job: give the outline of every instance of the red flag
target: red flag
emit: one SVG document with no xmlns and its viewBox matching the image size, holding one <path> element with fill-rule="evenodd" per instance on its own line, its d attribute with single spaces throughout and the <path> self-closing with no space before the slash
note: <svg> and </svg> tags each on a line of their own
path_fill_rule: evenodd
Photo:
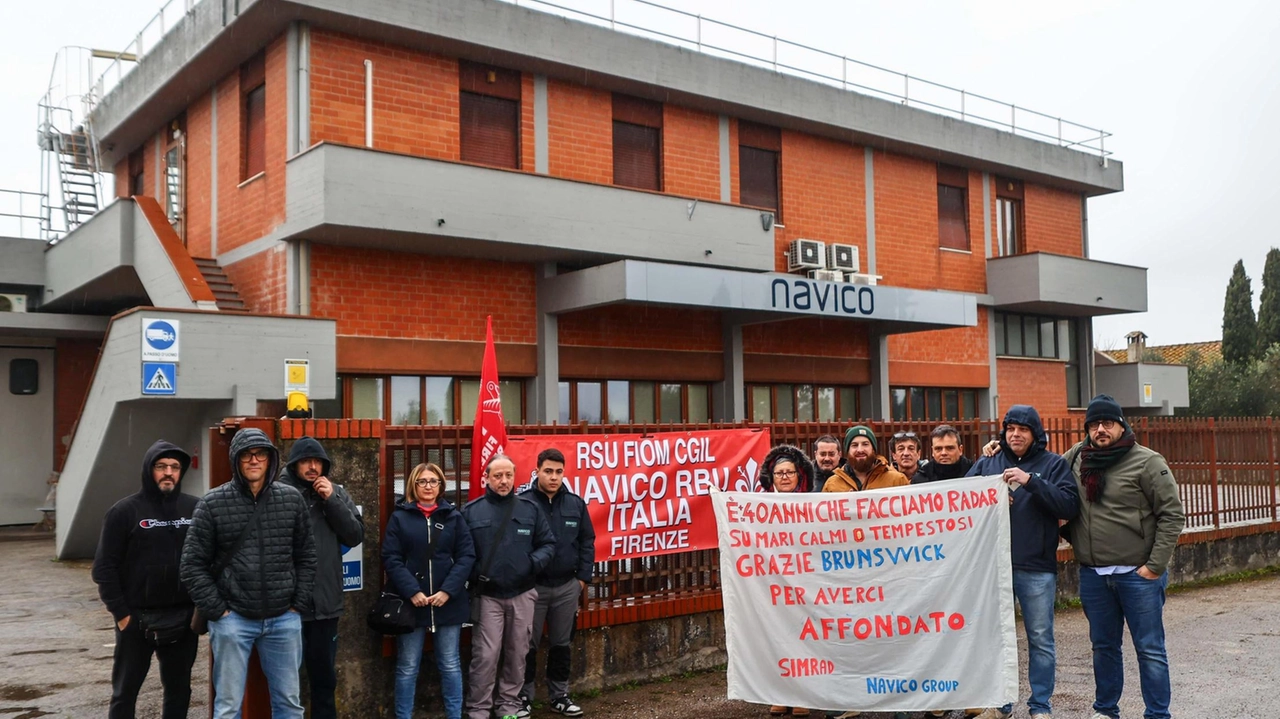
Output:
<svg viewBox="0 0 1280 719">
<path fill-rule="evenodd" d="M 492 329 L 491 315 L 487 318 L 486 341 L 482 364 L 481 377 L 473 430 L 468 499 L 474 499 L 483 495 L 485 488 L 482 477 L 484 467 L 495 454 L 502 452 L 507 440 L 504 418 L 502 413 L 498 374 Z"/>
</svg>

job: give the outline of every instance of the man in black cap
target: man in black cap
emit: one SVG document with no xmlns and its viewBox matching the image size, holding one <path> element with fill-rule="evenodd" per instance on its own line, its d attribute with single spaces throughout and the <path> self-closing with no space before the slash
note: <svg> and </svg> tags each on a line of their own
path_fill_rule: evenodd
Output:
<svg viewBox="0 0 1280 719">
<path fill-rule="evenodd" d="M 1094 717 L 1116 719 L 1123 686 L 1122 636 L 1127 623 L 1138 659 L 1140 684 L 1148 719 L 1168 719 L 1171 691 L 1163 621 L 1163 608 L 1168 581 L 1167 568 L 1186 520 L 1175 480 L 1163 456 L 1138 443 L 1114 398 L 1101 393 L 1090 402 L 1085 417 L 1086 439 L 1063 454 L 1075 477 L 1081 499 L 1079 515 L 1065 525 L 1064 532 L 1080 565 L 1080 599 L 1090 626 L 1095 682 Z"/>
<path fill-rule="evenodd" d="M 116 629 L 112 678 L 113 690 L 108 712 L 110 719 L 133 719 L 138 695 L 150 667 L 153 652 L 157 657 L 164 694 L 162 715 L 164 719 L 186 719 L 191 695 L 191 674 L 199 639 L 189 628 L 194 604 L 178 577 L 178 567 L 187 531 L 198 499 L 180 491 L 180 483 L 190 465 L 190 455 L 166 440 L 157 440 L 142 459 L 141 490 L 117 502 L 105 516 L 92 571 L 102 601 L 115 619 Z"/>
<path fill-rule="evenodd" d="M 301 492 L 308 506 L 310 524 L 316 548 L 316 575 L 310 606 L 301 609 L 303 656 L 310 686 L 312 719 L 337 719 L 334 693 L 336 689 L 336 659 L 338 623 L 343 610 L 342 546 L 353 547 L 362 543 L 364 527 L 362 518 L 350 496 L 342 486 L 330 480 L 331 461 L 322 445 L 312 437 L 304 436 L 293 444 L 280 480 Z"/>
</svg>

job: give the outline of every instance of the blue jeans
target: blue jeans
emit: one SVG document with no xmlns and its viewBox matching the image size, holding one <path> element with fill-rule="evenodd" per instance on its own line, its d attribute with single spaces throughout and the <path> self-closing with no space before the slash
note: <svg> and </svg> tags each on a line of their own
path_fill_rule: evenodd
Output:
<svg viewBox="0 0 1280 719">
<path fill-rule="evenodd" d="M 437 626 L 433 639 L 433 644 L 437 667 L 441 680 L 441 692 L 447 719 L 461 719 L 463 692 L 462 674 L 459 653 L 459 639 L 462 625 Z M 397 636 L 397 654 L 394 690 L 396 719 L 411 719 L 413 712 L 417 679 L 427 627 L 419 627 L 412 632 Z"/>
<path fill-rule="evenodd" d="M 1163 609 L 1168 581 L 1167 573 L 1155 580 L 1146 580 L 1134 572 L 1101 576 L 1087 566 L 1080 569 L 1080 594 L 1084 611 L 1090 626 L 1095 682 L 1094 711 L 1114 718 L 1119 716 L 1118 703 L 1123 691 L 1123 661 L 1121 649 L 1124 623 L 1128 624 L 1138 661 L 1141 691 L 1145 705 L 1144 718 L 1149 719 L 1169 719 L 1170 713 L 1171 689 L 1163 623 Z"/>
<path fill-rule="evenodd" d="M 268 684 L 273 719 L 302 719 L 299 672 L 302 660 L 301 616 L 290 610 L 276 617 L 260 620 L 246 618 L 233 611 L 216 621 L 209 622 L 210 647 L 213 654 L 214 719 L 240 719 L 251 650 L 256 648 L 260 664 Z"/>
<path fill-rule="evenodd" d="M 1013 574 L 1013 591 L 1021 609 L 1024 628 L 1028 644 L 1028 681 L 1031 691 L 1028 704 L 1029 714 L 1051 713 L 1050 701 L 1055 687 L 1056 662 L 1054 632 L 1054 610 L 1056 594 L 1056 572 L 1037 572 L 1014 569 Z M 1012 704 L 1001 707 L 1008 714 L 1012 709 Z"/>
</svg>

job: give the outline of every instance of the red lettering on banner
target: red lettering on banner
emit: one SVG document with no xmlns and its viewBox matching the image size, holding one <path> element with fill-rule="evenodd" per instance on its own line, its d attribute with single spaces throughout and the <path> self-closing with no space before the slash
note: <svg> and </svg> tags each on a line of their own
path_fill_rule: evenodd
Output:
<svg viewBox="0 0 1280 719">
<path fill-rule="evenodd" d="M 833 674 L 835 666 L 833 662 L 829 660 L 814 658 L 804 658 L 792 659 L 785 658 L 777 660 L 781 677 L 797 677 Z"/>
<path fill-rule="evenodd" d="M 737 559 L 736 568 L 739 575 L 744 577 L 757 576 L 793 576 L 814 572 L 811 553 L 791 554 L 784 553 L 773 555 L 758 554 L 744 554 Z"/>
<path fill-rule="evenodd" d="M 996 488 L 990 488 L 985 491 L 973 490 L 966 491 L 952 490 L 948 491 L 947 497 L 948 508 L 950 512 L 960 512 L 983 508 L 997 503 L 997 497 L 998 493 Z"/>
</svg>

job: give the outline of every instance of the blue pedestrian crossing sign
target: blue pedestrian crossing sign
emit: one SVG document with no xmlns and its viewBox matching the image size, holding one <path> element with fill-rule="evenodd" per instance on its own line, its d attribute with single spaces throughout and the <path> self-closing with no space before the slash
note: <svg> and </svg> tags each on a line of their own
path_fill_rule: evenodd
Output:
<svg viewBox="0 0 1280 719">
<path fill-rule="evenodd" d="M 177 386 L 176 373 L 176 363 L 166 362 L 142 362 L 142 395 L 152 395 L 171 396 L 176 395 Z"/>
</svg>

